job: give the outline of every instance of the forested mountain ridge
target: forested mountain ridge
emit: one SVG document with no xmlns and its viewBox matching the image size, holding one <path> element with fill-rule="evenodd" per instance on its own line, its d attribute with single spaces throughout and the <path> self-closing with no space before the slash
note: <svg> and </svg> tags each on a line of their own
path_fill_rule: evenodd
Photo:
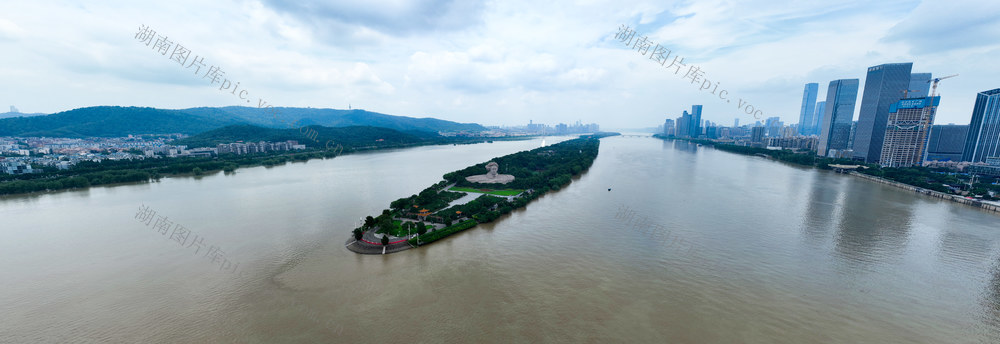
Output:
<svg viewBox="0 0 1000 344">
<path fill-rule="evenodd" d="M 486 130 L 481 125 L 472 123 L 460 123 L 431 118 L 415 118 L 389 115 L 361 110 L 349 110 L 298 108 L 204 107 L 174 110 L 145 107 L 97 106 L 76 109 L 42 116 L 7 118 L 0 119 L 0 136 L 37 136 L 78 138 L 83 137 L 117 137 L 130 135 L 179 133 L 193 135 L 232 125 L 254 125 L 267 128 L 292 129 L 313 125 L 332 127 L 370 126 L 393 129 L 402 132 L 422 131 L 430 133 L 463 131 L 476 132 Z"/>
<path fill-rule="evenodd" d="M 115 137 L 131 135 L 179 133 L 190 135 L 228 125 L 246 123 L 243 119 L 232 117 L 197 116 L 178 110 L 169 110 L 141 107 L 99 106 L 78 109 L 42 116 L 12 118 L 0 119 L 0 136 L 38 136 L 78 138 L 83 137 Z"/>
</svg>

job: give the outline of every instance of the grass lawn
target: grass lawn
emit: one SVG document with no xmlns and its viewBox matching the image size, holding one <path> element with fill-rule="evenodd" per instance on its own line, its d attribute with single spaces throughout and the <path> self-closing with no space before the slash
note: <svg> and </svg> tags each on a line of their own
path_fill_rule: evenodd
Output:
<svg viewBox="0 0 1000 344">
<path fill-rule="evenodd" d="M 524 190 L 508 189 L 502 189 L 498 190 L 490 189 L 477 189 L 465 187 L 453 187 L 448 190 L 453 191 L 467 192 L 476 193 L 480 193 L 501 196 L 512 196 L 520 194 Z"/>
</svg>

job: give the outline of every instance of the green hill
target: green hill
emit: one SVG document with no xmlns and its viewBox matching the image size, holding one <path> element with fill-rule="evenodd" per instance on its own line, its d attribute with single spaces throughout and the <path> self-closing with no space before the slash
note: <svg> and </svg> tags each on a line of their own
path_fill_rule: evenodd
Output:
<svg viewBox="0 0 1000 344">
<path fill-rule="evenodd" d="M 98 106 L 77 109 L 43 116 L 8 118 L 0 119 L 0 136 L 98 137 L 112 137 L 143 134 L 159 134 L 180 133 L 192 135 L 232 125 L 255 125 L 261 127 L 296 130 L 302 126 L 319 125 L 330 127 L 368 126 L 386 128 L 409 133 L 426 132 L 415 136 L 421 137 L 441 131 L 445 132 L 468 131 L 476 132 L 486 130 L 481 125 L 472 123 L 459 123 L 431 118 L 415 118 L 389 115 L 361 110 L 345 110 L 302 108 L 276 108 L 262 109 L 246 107 L 232 107 L 212 108 L 206 107 L 172 110 L 143 107 Z"/>
<path fill-rule="evenodd" d="M 205 117 L 187 113 L 179 110 L 169 110 L 141 107 L 98 106 L 78 109 L 42 116 L 10 118 L 0 119 L 0 136 L 38 136 L 61 137 L 103 137 L 126 136 L 130 134 L 157 134 L 174 133 L 193 134 L 232 124 L 245 123 L 242 119 L 231 117 Z"/>
<path fill-rule="evenodd" d="M 418 118 L 390 115 L 362 110 L 348 110 L 280 107 L 270 108 L 236 107 L 223 107 L 219 108 L 194 108 L 182 110 L 188 113 L 209 116 L 215 116 L 219 114 L 226 114 L 260 126 L 276 128 L 286 128 L 313 125 L 320 125 L 330 127 L 363 126 L 373 126 L 393 129 L 401 131 L 415 130 L 435 132 L 443 131 L 447 132 L 468 131 L 477 132 L 487 130 L 480 125 L 473 123 L 460 123 L 432 118 Z"/>
</svg>

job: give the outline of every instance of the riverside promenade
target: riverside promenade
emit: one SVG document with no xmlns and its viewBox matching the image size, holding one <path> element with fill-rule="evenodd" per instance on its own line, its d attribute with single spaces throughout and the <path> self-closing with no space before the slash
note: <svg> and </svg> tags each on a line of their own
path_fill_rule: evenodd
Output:
<svg viewBox="0 0 1000 344">
<path fill-rule="evenodd" d="M 381 245 L 381 235 L 389 235 L 387 234 L 375 234 L 373 230 L 368 230 L 363 233 L 361 240 L 355 240 L 353 235 L 345 243 L 346 248 L 356 253 L 363 254 L 385 254 L 397 252 L 413 248 L 407 241 L 409 237 L 397 237 L 389 236 L 389 241 L 388 245 Z"/>
</svg>

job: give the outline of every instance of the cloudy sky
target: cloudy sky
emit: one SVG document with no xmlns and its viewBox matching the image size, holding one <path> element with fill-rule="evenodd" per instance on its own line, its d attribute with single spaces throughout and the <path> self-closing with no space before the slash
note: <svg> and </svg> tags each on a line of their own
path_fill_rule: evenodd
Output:
<svg viewBox="0 0 1000 344">
<path fill-rule="evenodd" d="M 863 86 L 866 67 L 883 63 L 914 62 L 914 72 L 961 76 L 941 82 L 942 100 L 936 123 L 968 123 L 977 92 L 1000 87 L 1000 1 L 853 1 L 834 4 L 829 1 L 641 1 L 625 4 L 621 1 L 450 1 L 444 0 L 294 1 L 177 1 L 102 1 L 97 4 L 48 1 L 4 1 L 0 11 L 0 112 L 15 104 L 22 112 L 55 112 L 95 105 L 147 106 L 172 109 L 205 106 L 257 106 L 261 101 L 280 106 L 328 108 L 360 108 L 384 113 L 496 125 L 515 125 L 529 122 L 597 122 L 605 128 L 652 127 L 696 104 L 703 104 L 706 119 L 730 125 L 736 117 L 743 123 L 754 120 L 737 103 L 751 104 L 761 117 L 779 116 L 787 123 L 797 123 L 803 83 L 820 82 L 820 99 L 825 99 L 826 85 L 832 79 L 859 78 Z M 614 38 L 623 23 L 683 59 L 686 69 L 697 66 L 718 90 L 727 90 L 728 103 L 655 62 Z M 144 24 L 174 44 L 165 56 L 134 38 Z M 204 74 L 215 65 L 233 85 L 223 91 Z M 177 43 L 191 52 L 185 65 L 170 59 Z M 206 67 L 188 66 L 198 56 Z"/>
</svg>

